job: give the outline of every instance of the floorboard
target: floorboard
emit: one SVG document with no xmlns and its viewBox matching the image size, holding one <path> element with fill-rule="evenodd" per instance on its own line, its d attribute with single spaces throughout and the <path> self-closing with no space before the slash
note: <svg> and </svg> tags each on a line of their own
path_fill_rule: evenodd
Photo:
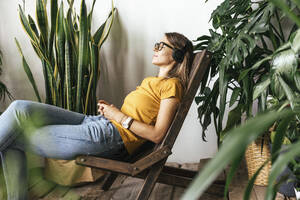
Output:
<svg viewBox="0 0 300 200">
<path fill-rule="evenodd" d="M 42 176 L 42 168 L 38 168 L 30 171 L 29 190 L 30 200 L 90 200 L 134 200 L 143 184 L 143 180 L 141 179 L 131 177 L 127 177 L 123 175 L 119 176 L 108 191 L 103 191 L 102 188 L 105 178 L 99 179 L 97 182 L 71 188 L 57 185 L 49 181 L 46 181 Z M 157 183 L 155 186 L 150 196 L 149 200 L 180 200 L 180 198 L 185 191 L 185 189 L 183 188 Z M 235 176 L 229 188 L 229 192 L 230 200 L 239 200 L 243 199 L 244 191 L 248 183 L 247 171 L 243 163 Z M 264 200 L 264 198 L 266 187 L 254 185 L 251 195 L 251 200 Z M 192 163 L 180 165 L 176 163 L 166 163 L 169 165 L 175 167 L 180 167 L 192 170 L 200 170 L 201 166 L 206 162 L 202 162 L 202 164 Z M 223 199 L 222 197 L 207 193 L 204 193 L 198 200 L 219 200 Z M 5 191 L 3 188 L 5 184 L 4 183 L 3 175 L 0 171 L 0 194 L 0 199 L 6 199 Z M 278 193 L 275 200 L 284 200 L 284 196 Z M 226 177 L 222 173 L 217 179 L 223 179 Z M 297 200 L 294 198 L 289 198 L 289 200 Z"/>
</svg>

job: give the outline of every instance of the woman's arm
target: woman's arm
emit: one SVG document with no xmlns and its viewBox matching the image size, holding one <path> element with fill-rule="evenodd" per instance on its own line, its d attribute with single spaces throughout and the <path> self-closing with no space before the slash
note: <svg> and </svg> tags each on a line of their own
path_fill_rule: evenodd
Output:
<svg viewBox="0 0 300 200">
<path fill-rule="evenodd" d="M 155 125 L 150 125 L 134 120 L 129 129 L 131 131 L 135 134 L 143 138 L 151 141 L 155 143 L 159 143 L 164 137 L 173 119 L 177 109 L 179 103 L 178 99 L 174 98 L 169 98 L 161 100 L 160 107 Z M 106 103 L 99 103 L 99 112 L 103 114 L 107 118 L 111 120 L 115 120 L 117 122 L 121 124 L 128 116 L 127 116 L 114 106 L 110 105 Z"/>
</svg>

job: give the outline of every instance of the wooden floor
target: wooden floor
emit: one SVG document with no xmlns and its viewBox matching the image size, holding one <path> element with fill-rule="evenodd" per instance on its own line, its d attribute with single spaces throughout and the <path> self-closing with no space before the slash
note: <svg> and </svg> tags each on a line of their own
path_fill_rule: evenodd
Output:
<svg viewBox="0 0 300 200">
<path fill-rule="evenodd" d="M 107 200 L 113 199 L 114 200 L 134 200 L 137 195 L 143 180 L 137 178 L 127 177 L 124 176 L 117 179 L 109 191 L 104 192 L 101 188 L 104 178 L 100 179 L 95 183 L 88 184 L 83 186 L 70 188 L 71 187 L 65 187 L 59 186 L 42 178 L 42 168 L 32 170 L 29 183 L 30 196 L 29 199 L 33 200 Z M 150 200 L 179 200 L 181 196 L 184 192 L 183 188 L 171 186 L 163 184 L 156 184 L 156 185 L 150 197 Z M 241 167 L 234 179 L 229 189 L 230 200 L 243 200 L 243 192 L 247 183 L 247 172 L 245 167 Z M 251 196 L 251 200 L 264 200 L 265 187 L 255 186 Z M 199 200 L 220 200 L 224 198 L 216 195 L 213 191 L 212 193 L 206 193 L 199 198 Z M 169 165 L 194 170 L 198 170 L 200 164 L 185 164 L 181 166 L 175 163 L 168 163 Z M 284 198 L 282 195 L 278 194 L 275 200 L 283 200 Z M 0 199 L 6 199 L 4 193 L 0 191 Z M 0 177 L 0 186 L 3 185 L 3 178 Z M 221 174 L 220 179 L 225 178 Z M 295 198 L 290 198 L 291 200 L 295 200 Z"/>
</svg>

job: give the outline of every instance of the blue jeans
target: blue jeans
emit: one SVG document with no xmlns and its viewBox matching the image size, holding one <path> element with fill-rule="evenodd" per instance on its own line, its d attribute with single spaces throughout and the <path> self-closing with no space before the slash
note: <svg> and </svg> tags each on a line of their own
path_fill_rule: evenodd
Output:
<svg viewBox="0 0 300 200">
<path fill-rule="evenodd" d="M 92 155 L 112 158 L 126 155 L 126 151 L 122 140 L 118 131 L 109 120 L 102 116 L 90 116 L 70 111 L 55 106 L 29 101 L 21 100 L 17 100 L 12 103 L 0 117 L 0 152 L 4 175 L 7 188 L 8 200 L 20 200 L 27 199 L 27 175 L 25 150 L 43 157 L 68 160 L 74 159 L 78 155 Z"/>
</svg>

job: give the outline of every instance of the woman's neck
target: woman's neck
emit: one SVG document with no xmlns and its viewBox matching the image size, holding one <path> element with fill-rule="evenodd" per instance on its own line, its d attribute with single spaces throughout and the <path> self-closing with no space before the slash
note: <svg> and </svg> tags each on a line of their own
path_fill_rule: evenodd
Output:
<svg viewBox="0 0 300 200">
<path fill-rule="evenodd" d="M 168 77 L 169 70 L 170 71 L 173 67 L 173 65 L 169 65 L 167 66 L 161 66 L 159 67 L 159 71 L 157 76 L 160 77 Z"/>
</svg>

